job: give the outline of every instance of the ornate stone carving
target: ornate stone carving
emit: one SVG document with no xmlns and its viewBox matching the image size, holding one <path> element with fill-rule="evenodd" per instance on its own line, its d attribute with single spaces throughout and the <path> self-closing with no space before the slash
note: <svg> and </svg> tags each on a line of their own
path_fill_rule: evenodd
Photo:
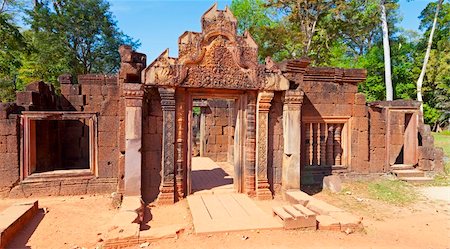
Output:
<svg viewBox="0 0 450 249">
<path fill-rule="evenodd" d="M 246 193 L 250 196 L 255 196 L 255 165 L 256 145 L 256 97 L 254 93 L 248 93 L 247 110 L 247 120 L 246 143 L 246 154 L 245 159 L 246 157 L 245 174 L 245 189 Z"/>
<path fill-rule="evenodd" d="M 259 89 L 282 90 L 287 90 L 289 86 L 288 80 L 282 75 L 280 70 L 275 70 L 273 61 L 268 70 L 266 66 L 258 64 L 258 46 L 247 31 L 242 37 L 236 34 L 237 21 L 229 9 L 218 10 L 216 3 L 201 17 L 202 27 L 202 33 L 186 32 L 179 37 L 179 58 L 168 57 L 168 50 L 164 51 L 161 55 L 142 72 L 143 82 L 148 85 L 193 87 L 200 88 L 247 89 L 255 90 Z"/>
<path fill-rule="evenodd" d="M 258 96 L 258 110 L 257 143 L 257 178 L 257 190 L 256 192 L 258 199 L 272 199 L 272 194 L 270 191 L 270 186 L 268 182 L 267 173 L 268 161 L 267 157 L 268 147 L 268 115 L 271 104 L 272 99 L 274 95 L 273 92 L 260 92 Z"/>
<path fill-rule="evenodd" d="M 176 95 L 176 115 L 177 119 L 176 126 L 176 146 L 177 144 L 176 151 L 177 149 L 176 156 L 176 187 L 177 199 L 182 199 L 184 196 L 184 181 L 183 183 L 184 173 L 183 169 L 184 167 L 184 155 L 183 150 L 185 143 L 185 91 L 178 89 Z"/>
<path fill-rule="evenodd" d="M 175 188 L 175 168 L 174 170 L 175 162 L 175 152 L 174 148 L 175 138 L 175 88 L 159 88 L 158 90 L 160 94 L 161 100 L 161 105 L 163 113 L 163 137 L 162 166 L 163 172 L 162 181 L 162 185 L 160 189 L 160 196 L 157 198 L 160 199 L 160 203 L 174 203 L 175 199 Z"/>
</svg>

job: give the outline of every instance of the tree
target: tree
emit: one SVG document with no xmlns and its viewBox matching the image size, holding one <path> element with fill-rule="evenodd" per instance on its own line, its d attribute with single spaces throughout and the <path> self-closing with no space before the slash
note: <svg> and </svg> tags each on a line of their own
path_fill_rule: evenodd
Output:
<svg viewBox="0 0 450 249">
<path fill-rule="evenodd" d="M 0 2 L 0 102 L 12 101 L 14 97 L 14 93 L 17 88 L 17 80 L 18 70 L 22 64 L 19 57 L 20 52 L 28 52 L 28 46 L 25 39 L 20 32 L 18 25 L 16 25 L 16 19 L 14 18 L 20 10 L 22 3 L 18 1 L 4 0 Z"/>
<path fill-rule="evenodd" d="M 417 81 L 417 100 L 421 102 L 421 110 L 423 113 L 423 106 L 422 89 L 423 81 L 426 71 L 427 65 L 430 55 L 433 38 L 439 13 L 439 11 L 442 5 L 443 1 L 444 0 L 439 0 L 437 5 L 436 10 L 434 17 L 433 23 L 429 37 L 427 48 L 425 55 L 421 72 Z"/>
<path fill-rule="evenodd" d="M 388 101 L 392 101 L 393 99 L 393 91 L 391 75 L 391 58 L 390 53 L 389 36 L 387 19 L 385 3 L 385 0 L 381 0 L 380 2 L 381 14 L 381 18 L 383 38 L 384 61 L 385 74 L 386 100 Z"/>
<path fill-rule="evenodd" d="M 57 76 L 62 73 L 70 73 L 74 75 L 90 73 L 102 73 L 107 74 L 116 72 L 120 63 L 120 57 L 116 49 L 122 44 L 129 44 L 136 48 L 140 44 L 120 31 L 109 9 L 110 4 L 103 0 L 79 0 L 75 1 L 69 0 L 35 0 L 35 7 L 27 13 L 29 17 L 28 22 L 31 27 L 30 33 L 28 35 L 36 51 L 28 59 L 35 63 L 29 63 L 31 68 L 27 68 L 25 78 L 38 77 L 55 83 Z"/>
</svg>

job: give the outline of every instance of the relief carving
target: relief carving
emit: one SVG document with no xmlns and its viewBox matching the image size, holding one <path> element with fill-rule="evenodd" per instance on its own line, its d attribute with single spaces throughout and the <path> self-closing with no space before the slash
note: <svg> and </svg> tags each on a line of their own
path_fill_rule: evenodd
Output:
<svg viewBox="0 0 450 249">
<path fill-rule="evenodd" d="M 237 20 L 228 8 L 219 11 L 215 3 L 202 17 L 202 32 L 186 32 L 179 37 L 179 58 L 169 57 L 167 49 L 161 55 L 142 72 L 142 78 L 145 85 L 160 86 L 208 88 L 237 89 L 262 90 L 287 90 L 290 82 L 282 75 L 280 70 L 275 70 L 274 63 L 270 61 L 269 67 L 258 63 L 258 46 L 249 33 L 245 32 L 242 36 L 237 34 Z"/>
</svg>

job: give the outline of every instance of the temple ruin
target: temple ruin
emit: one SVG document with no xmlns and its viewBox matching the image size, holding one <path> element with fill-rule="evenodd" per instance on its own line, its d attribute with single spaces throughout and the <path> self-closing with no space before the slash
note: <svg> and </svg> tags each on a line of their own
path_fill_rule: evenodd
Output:
<svg viewBox="0 0 450 249">
<path fill-rule="evenodd" d="M 202 32 L 185 32 L 179 38 L 179 58 L 170 57 L 167 50 L 147 66 L 145 55 L 134 51 L 128 46 L 120 46 L 121 65 L 118 75 L 63 75 L 59 76 L 60 94 L 50 85 L 40 82 L 29 84 L 23 92 L 17 92 L 16 103 L 1 103 L 0 111 L 0 195 L 6 197 L 24 197 L 44 195 L 67 195 L 117 192 L 130 196 L 142 196 L 145 201 L 160 204 L 171 204 L 196 191 L 193 173 L 193 158 L 206 157 L 230 169 L 229 181 L 234 191 L 260 199 L 269 199 L 287 190 L 298 189 L 305 185 L 321 184 L 323 177 L 329 175 L 352 176 L 387 173 L 402 170 L 414 170 L 429 175 L 443 170 L 443 151 L 435 148 L 429 127 L 423 124 L 420 117 L 419 102 L 410 100 L 382 101 L 367 103 L 364 94 L 358 92 L 358 84 L 366 79 L 366 71 L 362 69 L 321 68 L 309 66 L 309 61 L 304 58 L 275 63 L 268 57 L 263 64 L 258 61 L 258 47 L 249 33 L 237 35 L 237 21 L 229 9 L 219 10 L 215 4 L 201 18 Z"/>
</svg>

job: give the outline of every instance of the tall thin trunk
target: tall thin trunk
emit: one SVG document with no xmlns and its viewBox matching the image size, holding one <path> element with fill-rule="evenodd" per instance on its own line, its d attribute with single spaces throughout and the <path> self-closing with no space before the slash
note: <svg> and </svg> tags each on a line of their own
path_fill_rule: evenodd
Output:
<svg viewBox="0 0 450 249">
<path fill-rule="evenodd" d="M 381 20 L 382 22 L 383 40 L 384 55 L 385 73 L 386 98 L 387 101 L 392 101 L 393 99 L 393 91 L 391 75 L 391 65 L 390 50 L 389 39 L 388 28 L 386 12 L 385 5 L 385 1 L 381 0 L 380 6 L 381 8 Z"/>
<path fill-rule="evenodd" d="M 423 112 L 423 106 L 422 89 L 423 81 L 426 71 L 427 64 L 430 56 L 431 49 L 433 37 L 437 21 L 438 16 L 443 0 L 439 0 L 437 5 L 432 27 L 429 38 L 426 52 L 422 68 L 420 75 L 417 81 L 417 100 L 421 102 L 420 110 Z"/>
</svg>

